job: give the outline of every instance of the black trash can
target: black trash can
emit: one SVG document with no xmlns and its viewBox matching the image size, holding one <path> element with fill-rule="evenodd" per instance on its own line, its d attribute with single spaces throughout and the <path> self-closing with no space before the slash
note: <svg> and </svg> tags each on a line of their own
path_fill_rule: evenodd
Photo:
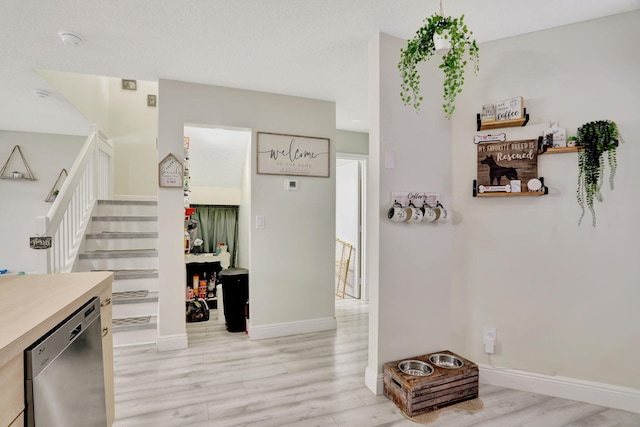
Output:
<svg viewBox="0 0 640 427">
<path fill-rule="evenodd" d="M 242 332 L 246 331 L 245 314 L 245 307 L 249 298 L 248 289 L 248 270 L 243 268 L 233 268 L 224 270 L 219 273 L 219 279 L 222 286 L 223 298 L 223 306 L 227 330 L 230 332 Z"/>
</svg>

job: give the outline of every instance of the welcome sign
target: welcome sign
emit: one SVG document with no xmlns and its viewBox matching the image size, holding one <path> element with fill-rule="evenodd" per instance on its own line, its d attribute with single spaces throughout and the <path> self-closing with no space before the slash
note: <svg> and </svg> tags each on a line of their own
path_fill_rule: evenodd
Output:
<svg viewBox="0 0 640 427">
<path fill-rule="evenodd" d="M 537 140 L 531 139 L 529 140 L 523 140 L 478 144 L 477 149 L 478 156 L 477 161 L 477 181 L 478 185 L 489 186 L 498 186 L 510 184 L 510 181 L 517 180 L 521 181 L 523 191 L 527 189 L 527 182 L 531 179 L 538 179 L 537 162 Z"/>
<path fill-rule="evenodd" d="M 300 176 L 329 177 L 330 159 L 330 140 L 326 138 L 307 137 L 294 135 L 277 134 L 258 132 L 257 139 L 257 174 L 291 175 Z"/>
</svg>

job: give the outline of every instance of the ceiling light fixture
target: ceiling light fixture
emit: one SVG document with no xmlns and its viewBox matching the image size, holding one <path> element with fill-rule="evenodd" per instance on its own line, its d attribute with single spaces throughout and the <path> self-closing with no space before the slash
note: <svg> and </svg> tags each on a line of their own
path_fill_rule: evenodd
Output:
<svg viewBox="0 0 640 427">
<path fill-rule="evenodd" d="M 41 98 L 46 98 L 50 96 L 50 94 L 48 91 L 40 89 L 36 89 L 34 90 L 33 91 L 34 95 Z"/>
<path fill-rule="evenodd" d="M 83 42 L 83 38 L 79 35 L 69 31 L 59 31 L 58 34 L 62 40 L 64 44 L 71 46 L 78 46 L 82 44 Z"/>
</svg>

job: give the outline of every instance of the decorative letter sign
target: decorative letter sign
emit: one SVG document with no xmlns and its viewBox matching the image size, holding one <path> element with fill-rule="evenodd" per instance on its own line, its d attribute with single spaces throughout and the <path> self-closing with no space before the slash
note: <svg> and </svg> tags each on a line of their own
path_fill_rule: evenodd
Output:
<svg viewBox="0 0 640 427">
<path fill-rule="evenodd" d="M 503 120 L 510 120 L 523 118 L 523 96 L 519 96 L 513 98 L 507 99 L 496 103 L 496 120 L 500 121 Z"/>
<path fill-rule="evenodd" d="M 532 179 L 538 179 L 537 162 L 537 140 L 532 139 L 530 140 L 525 140 L 480 144 L 478 145 L 477 182 L 479 186 L 484 186 L 485 191 L 492 191 L 491 186 L 510 186 L 510 192 L 512 181 L 519 181 L 525 183 Z"/>
<path fill-rule="evenodd" d="M 183 165 L 174 155 L 170 153 L 159 163 L 159 187 L 177 187 L 182 188 L 184 184 L 183 181 Z"/>
</svg>

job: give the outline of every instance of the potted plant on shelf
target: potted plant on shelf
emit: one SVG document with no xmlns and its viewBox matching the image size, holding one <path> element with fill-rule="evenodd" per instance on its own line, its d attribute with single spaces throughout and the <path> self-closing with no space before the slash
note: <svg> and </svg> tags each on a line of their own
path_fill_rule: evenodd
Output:
<svg viewBox="0 0 640 427">
<path fill-rule="evenodd" d="M 464 14 L 459 18 L 444 16 L 441 8 L 440 13 L 432 15 L 424 20 L 424 25 L 418 29 L 414 38 L 408 41 L 406 48 L 401 49 L 401 59 L 398 65 L 402 77 L 401 90 L 401 98 L 405 105 L 411 105 L 418 111 L 423 99 L 420 95 L 420 76 L 417 70 L 417 65 L 421 62 L 427 60 L 436 53 L 443 53 L 439 48 L 436 52 L 436 43 L 440 43 L 442 39 L 450 44 L 449 50 L 443 54 L 442 61 L 439 67 L 445 74 L 443 97 L 444 101 L 443 106 L 446 118 L 450 119 L 455 109 L 455 98 L 461 92 L 464 81 L 464 69 L 467 64 L 466 56 L 473 61 L 474 70 L 477 75 L 479 69 L 478 62 L 478 47 L 475 40 L 471 38 L 472 33 L 464 22 Z"/>
<path fill-rule="evenodd" d="M 622 141 L 617 125 L 608 119 L 586 123 L 578 128 L 577 137 L 577 145 L 581 146 L 578 156 L 578 166 L 579 172 L 578 177 L 577 200 L 582 210 L 578 224 L 579 226 L 585 215 L 585 203 L 592 216 L 592 226 L 596 227 L 596 217 L 594 207 L 594 201 L 603 202 L 601 190 L 604 179 L 605 160 L 604 153 L 606 152 L 610 169 L 609 176 L 610 189 L 614 190 L 614 178 L 617 167 L 617 159 L 616 152 L 619 140 Z"/>
</svg>

